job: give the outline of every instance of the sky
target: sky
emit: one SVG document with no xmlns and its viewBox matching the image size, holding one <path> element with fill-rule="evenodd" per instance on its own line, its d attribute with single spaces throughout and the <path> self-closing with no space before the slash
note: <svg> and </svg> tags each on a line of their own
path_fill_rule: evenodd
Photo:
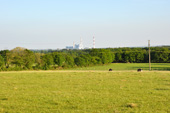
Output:
<svg viewBox="0 0 170 113">
<path fill-rule="evenodd" d="M 119 47 L 140 47 L 147 46 L 149 40 L 151 40 L 151 46 L 164 45 L 170 45 L 170 0 L 0 0 L 0 50 L 8 49 L 12 49 L 16 47 L 22 47 L 30 49 L 62 49 L 68 46 L 72 46 L 73 42 L 80 43 L 80 38 L 82 38 L 84 47 L 93 47 L 93 35 L 95 38 L 96 48 Z"/>
</svg>

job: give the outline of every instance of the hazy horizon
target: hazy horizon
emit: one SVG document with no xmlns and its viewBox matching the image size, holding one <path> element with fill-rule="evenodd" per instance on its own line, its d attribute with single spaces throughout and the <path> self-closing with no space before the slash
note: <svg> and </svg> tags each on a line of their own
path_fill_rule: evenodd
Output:
<svg viewBox="0 0 170 113">
<path fill-rule="evenodd" d="M 143 47 L 148 45 L 148 40 L 151 40 L 151 46 L 170 45 L 170 32 L 169 34 L 170 26 L 170 1 L 166 0 L 122 0 L 118 1 L 110 0 L 88 0 L 84 1 L 72 0 L 65 0 L 61 1 L 57 0 L 31 0 L 27 1 L 19 0 L 11 1 L 13 0 L 5 0 L 7 1 L 0 0 L 0 19 L 1 17 L 0 26 L 0 50 L 8 49 L 12 49 L 16 47 L 22 47 L 30 49 L 62 49 L 68 46 L 72 46 L 73 42 L 78 43 L 80 42 L 80 38 L 82 38 L 84 47 L 93 47 L 93 35 L 96 40 L 96 48 L 121 47 Z"/>
</svg>

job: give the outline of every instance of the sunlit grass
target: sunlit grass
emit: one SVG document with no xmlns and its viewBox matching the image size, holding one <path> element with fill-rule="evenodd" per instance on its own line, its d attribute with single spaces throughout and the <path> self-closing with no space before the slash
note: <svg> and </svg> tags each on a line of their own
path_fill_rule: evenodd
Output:
<svg viewBox="0 0 170 113">
<path fill-rule="evenodd" d="M 84 112 L 93 113 L 113 113 L 132 112 L 165 113 L 170 112 L 170 76 L 170 72 L 144 72 L 140 73 L 136 72 L 69 72 L 31 72 L 30 73 L 22 72 L 0 73 L 0 112 L 5 113 L 14 113 L 18 112 L 25 113 L 57 113 L 55 112 L 64 113 L 75 113 L 79 112 L 84 113 Z"/>
<path fill-rule="evenodd" d="M 106 65 L 95 66 L 87 67 L 75 68 L 75 70 L 109 70 L 110 68 L 116 71 L 121 70 L 121 71 L 128 70 L 136 70 L 140 68 L 144 70 L 149 70 L 149 64 L 147 63 L 114 63 Z M 170 63 L 153 63 L 151 64 L 152 70 L 156 70 L 165 71 L 163 70 L 167 71 L 170 71 Z M 72 70 L 71 68 L 70 70 Z"/>
</svg>

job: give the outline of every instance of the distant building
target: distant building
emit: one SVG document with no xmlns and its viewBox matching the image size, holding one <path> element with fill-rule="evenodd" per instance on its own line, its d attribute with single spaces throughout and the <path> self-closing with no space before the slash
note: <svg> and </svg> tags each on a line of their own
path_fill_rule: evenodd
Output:
<svg viewBox="0 0 170 113">
<path fill-rule="evenodd" d="M 73 46 L 66 46 L 66 49 L 73 49 Z"/>
<path fill-rule="evenodd" d="M 73 46 L 66 46 L 66 49 L 71 50 L 76 49 L 81 50 L 79 49 L 92 49 L 93 48 L 94 50 L 95 46 L 95 37 L 93 37 L 93 47 L 86 47 L 84 48 L 83 44 L 82 43 L 82 39 L 80 39 L 80 44 L 75 44 L 73 41 Z"/>
<path fill-rule="evenodd" d="M 84 49 L 82 42 L 82 38 L 80 41 L 80 44 L 77 44 L 73 43 L 73 46 L 66 46 L 66 49 Z"/>
</svg>

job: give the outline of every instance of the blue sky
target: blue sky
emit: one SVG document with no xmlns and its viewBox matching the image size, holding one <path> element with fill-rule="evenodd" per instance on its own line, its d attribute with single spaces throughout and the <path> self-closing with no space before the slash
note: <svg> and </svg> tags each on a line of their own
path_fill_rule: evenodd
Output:
<svg viewBox="0 0 170 113">
<path fill-rule="evenodd" d="M 0 0 L 0 49 L 10 49 L 14 48 L 18 46 L 23 47 L 30 49 L 50 49 L 65 48 L 65 46 L 72 45 L 74 40 L 75 43 L 79 43 L 81 37 L 83 40 L 83 45 L 86 47 L 92 47 L 93 35 L 96 39 L 96 48 L 111 47 L 122 47 L 143 46 L 147 46 L 147 41 L 151 39 L 151 45 L 170 45 L 170 0 L 83 0 L 85 1 L 79 0 Z"/>
</svg>

